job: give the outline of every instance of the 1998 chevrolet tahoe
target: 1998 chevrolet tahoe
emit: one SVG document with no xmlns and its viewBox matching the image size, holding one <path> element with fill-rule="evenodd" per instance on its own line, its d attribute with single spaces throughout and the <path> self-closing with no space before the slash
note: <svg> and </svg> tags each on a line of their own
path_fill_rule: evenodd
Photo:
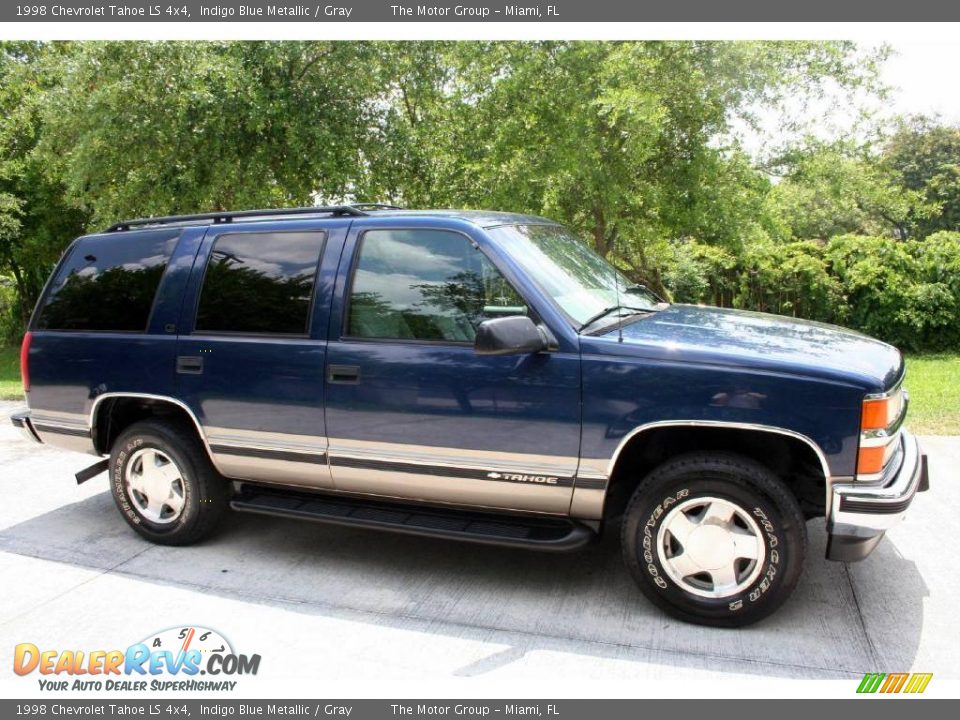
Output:
<svg viewBox="0 0 960 720">
<path fill-rule="evenodd" d="M 113 497 L 124 519 L 142 536 L 157 543 L 185 546 L 211 533 L 228 509 L 550 551 L 576 549 L 609 528 L 618 527 L 626 565 L 644 594 L 663 610 L 690 622 L 739 627 L 768 615 L 785 601 L 798 582 L 805 554 L 807 519 L 826 516 L 827 558 L 846 562 L 866 556 L 927 485 L 926 459 L 903 424 L 907 406 L 902 356 L 891 346 L 844 329 L 772 315 L 667 303 L 622 276 L 563 227 L 543 218 L 484 211 L 405 211 L 376 204 L 142 218 L 73 241 L 37 305 L 22 347 L 23 378 L 29 409 L 13 414 L 12 422 L 33 440 L 105 458 L 76 475 L 79 482 L 108 470 Z"/>
</svg>

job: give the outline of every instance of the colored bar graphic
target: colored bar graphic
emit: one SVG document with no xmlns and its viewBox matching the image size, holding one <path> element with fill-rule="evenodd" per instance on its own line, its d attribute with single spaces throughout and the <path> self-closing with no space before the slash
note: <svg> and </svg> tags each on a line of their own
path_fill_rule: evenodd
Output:
<svg viewBox="0 0 960 720">
<path fill-rule="evenodd" d="M 909 675 L 908 673 L 892 673 L 887 676 L 886 680 L 880 690 L 881 693 L 895 693 L 900 692 L 906 681 Z"/>
<path fill-rule="evenodd" d="M 867 673 L 864 677 L 856 692 L 859 693 L 874 693 L 879 689 L 880 685 L 886 675 L 882 673 Z"/>
<path fill-rule="evenodd" d="M 918 694 L 924 692 L 932 677 L 933 673 L 866 673 L 856 691 L 858 693 L 870 694 L 879 692 L 887 694 L 904 693 Z"/>
<path fill-rule="evenodd" d="M 904 690 L 905 693 L 923 693 L 932 678 L 932 673 L 914 673 Z"/>
</svg>

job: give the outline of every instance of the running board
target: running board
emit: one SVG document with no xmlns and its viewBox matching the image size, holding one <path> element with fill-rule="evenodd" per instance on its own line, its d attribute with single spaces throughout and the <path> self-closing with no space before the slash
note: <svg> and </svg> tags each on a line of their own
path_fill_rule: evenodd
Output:
<svg viewBox="0 0 960 720">
<path fill-rule="evenodd" d="M 392 531 L 408 534 L 494 545 L 520 547 L 548 551 L 571 551 L 584 546 L 597 536 L 587 525 L 564 519 L 510 515 L 418 506 L 347 497 L 276 491 L 246 486 L 231 502 L 231 507 L 236 511 L 307 520 L 332 524 Z"/>
</svg>

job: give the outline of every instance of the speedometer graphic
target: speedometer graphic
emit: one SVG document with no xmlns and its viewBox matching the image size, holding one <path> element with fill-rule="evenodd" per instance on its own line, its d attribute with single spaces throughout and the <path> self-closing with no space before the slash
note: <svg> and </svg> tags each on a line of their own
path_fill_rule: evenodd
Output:
<svg viewBox="0 0 960 720">
<path fill-rule="evenodd" d="M 202 626 L 189 626 L 171 627 L 148 636 L 141 641 L 153 651 L 164 650 L 171 652 L 175 656 L 181 652 L 185 653 L 191 650 L 200 651 L 205 657 L 213 653 L 235 654 L 230 642 L 216 630 Z"/>
</svg>

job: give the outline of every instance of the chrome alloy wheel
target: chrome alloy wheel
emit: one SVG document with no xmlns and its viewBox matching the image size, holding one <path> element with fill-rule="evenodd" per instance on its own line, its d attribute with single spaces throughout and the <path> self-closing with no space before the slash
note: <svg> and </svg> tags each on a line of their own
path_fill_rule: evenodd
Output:
<svg viewBox="0 0 960 720">
<path fill-rule="evenodd" d="M 745 509 L 728 500 L 712 497 L 698 497 L 681 502 L 669 511 L 660 526 L 656 544 L 659 560 L 669 577 L 686 592 L 703 597 L 722 598 L 738 594 L 751 585 L 759 575 L 766 553 L 765 539 L 758 525 Z"/>
<path fill-rule="evenodd" d="M 146 519 L 155 524 L 167 524 L 176 521 L 183 511 L 185 504 L 185 483 L 180 470 L 172 459 L 165 453 L 154 448 L 143 448 L 133 454 L 126 466 L 125 477 L 127 493 L 136 510 Z"/>
</svg>

